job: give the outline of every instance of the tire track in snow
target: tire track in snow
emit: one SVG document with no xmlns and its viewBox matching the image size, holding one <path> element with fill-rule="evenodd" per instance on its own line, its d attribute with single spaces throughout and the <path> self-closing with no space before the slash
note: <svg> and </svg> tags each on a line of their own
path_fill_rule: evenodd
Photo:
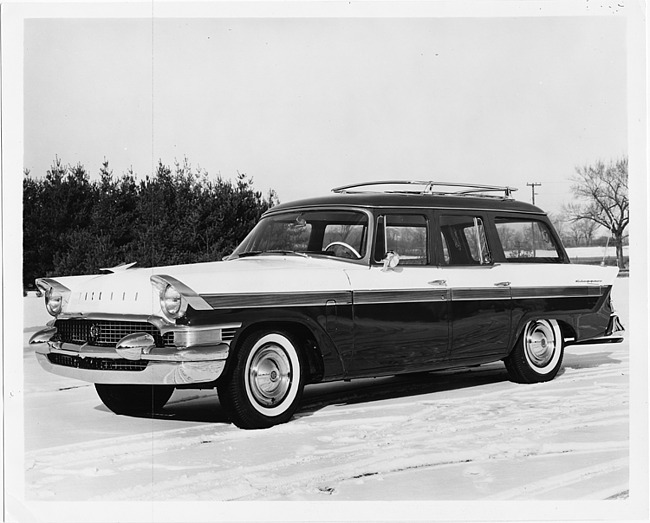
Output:
<svg viewBox="0 0 650 523">
<path fill-rule="evenodd" d="M 629 462 L 628 458 L 620 458 L 591 466 L 575 470 L 571 472 L 548 477 L 541 480 L 525 484 L 519 487 L 500 492 L 485 498 L 488 500 L 505 500 L 517 498 L 528 498 L 552 491 L 561 489 L 573 484 L 578 483 L 597 476 L 611 473 L 628 467 Z"/>
<path fill-rule="evenodd" d="M 515 489 L 491 493 L 495 496 L 528 497 L 550 492 L 550 484 L 576 485 L 627 468 L 627 457 L 602 462 L 606 452 L 626 452 L 629 409 L 626 365 L 609 364 L 594 368 L 568 369 L 553 382 L 531 385 L 519 385 L 501 381 L 483 383 L 481 377 L 459 389 L 441 384 L 442 390 L 422 390 L 422 384 L 415 384 L 410 395 L 399 396 L 399 382 L 382 383 L 376 387 L 323 395 L 324 399 L 338 398 L 341 403 L 314 400 L 288 424 L 265 431 L 246 432 L 218 422 L 160 431 L 166 420 L 155 419 L 156 432 L 115 437 L 47 448 L 27 453 L 28 467 L 26 478 L 30 490 L 37 493 L 40 488 L 56 496 L 63 479 L 70 492 L 87 492 L 88 480 L 96 486 L 83 499 L 158 500 L 181 499 L 241 500 L 284 499 L 309 493 L 325 500 L 342 483 L 365 477 L 388 476 L 406 471 L 448 469 L 457 471 L 471 463 L 489 467 L 496 463 L 577 456 L 594 456 L 594 466 L 530 482 L 525 492 Z M 626 489 L 617 484 L 615 492 L 606 488 L 608 497 Z M 590 441 L 579 441 L 586 433 Z M 389 398 L 382 398 L 388 388 Z"/>
<path fill-rule="evenodd" d="M 358 466 L 358 461 L 353 458 L 364 450 L 372 452 L 390 445 L 403 447 L 421 444 L 423 434 L 436 436 L 436 446 L 463 446 L 475 439 L 478 431 L 483 437 L 491 437 L 506 430 L 510 438 L 539 424 L 538 416 L 523 418 L 520 408 L 522 398 L 505 400 L 493 399 L 487 402 L 488 410 L 492 409 L 500 411 L 498 419 L 484 418 L 485 412 L 476 412 L 476 407 L 467 401 L 439 402 L 428 400 L 420 403 L 420 409 L 408 416 L 386 416 L 387 410 L 402 410 L 403 404 L 383 406 L 384 417 L 368 419 L 366 427 L 377 427 L 361 439 L 357 430 L 342 436 L 340 430 L 359 426 L 360 416 L 353 420 L 341 420 L 337 423 L 329 422 L 328 427 L 340 432 L 329 440 L 339 448 L 328 448 L 332 455 L 344 455 Z M 119 463 L 129 463 L 139 455 L 150 456 L 188 449 L 208 443 L 235 441 L 250 438 L 249 433 L 227 428 L 215 434 L 213 425 L 204 425 L 196 427 L 179 429 L 154 433 L 150 439 L 141 435 L 123 437 L 106 441 L 95 441 L 33 452 L 28 456 L 47 474 L 91 474 L 93 469 L 87 467 L 108 460 L 115 473 L 125 469 Z M 552 419 L 537 433 L 538 437 L 579 426 L 592 426 L 596 424 L 616 424 L 627 420 L 625 413 L 614 417 L 610 409 L 603 413 L 602 403 L 597 402 L 598 412 L 569 419 L 564 418 Z M 554 403 L 556 398 L 547 398 L 543 402 L 531 392 L 538 409 L 547 414 L 549 409 L 544 403 Z M 291 460 L 276 463 L 272 468 L 281 469 L 299 464 L 301 460 Z M 515 444 L 501 451 L 509 453 L 531 453 L 531 448 L 520 449 Z M 301 424 L 284 425 L 282 432 L 295 433 Z M 319 425 L 315 421 L 306 423 L 306 429 L 315 428 Z M 369 445 L 367 441 L 374 441 L 375 445 Z M 588 392 L 590 388 L 584 388 L 583 392 Z M 577 403 L 584 409 L 584 403 Z M 247 473 L 255 473 L 255 468 Z"/>
<path fill-rule="evenodd" d="M 549 453 L 586 451 L 596 452 L 600 449 L 626 449 L 626 441 L 612 445 L 603 441 L 598 447 L 570 444 L 555 448 L 518 437 L 540 424 L 538 417 L 529 415 L 524 419 L 517 400 L 493 400 L 487 404 L 499 411 L 496 427 L 494 418 L 485 420 L 472 403 L 457 402 L 453 408 L 430 401 L 420 402 L 419 409 L 406 416 L 386 416 L 391 411 L 403 412 L 404 405 L 383 405 L 381 417 L 364 418 L 362 411 L 355 419 L 344 419 L 326 422 L 331 435 L 318 437 L 324 448 L 308 456 L 295 454 L 257 466 L 224 468 L 215 474 L 205 471 L 188 474 L 192 468 L 188 466 L 179 479 L 156 482 L 155 499 L 187 495 L 217 499 L 257 499 L 284 495 L 294 489 L 312 489 L 360 476 L 392 473 L 398 471 L 438 466 L 451 462 L 462 463 L 492 459 L 509 459 Z M 627 418 L 599 410 L 570 419 L 562 418 L 554 419 L 536 431 L 536 440 L 545 440 L 547 436 L 574 429 L 576 425 L 586 426 L 624 423 Z M 186 433 L 163 441 L 157 450 L 161 452 L 185 451 L 204 442 L 205 434 L 192 434 L 210 426 L 170 431 Z M 321 420 L 304 419 L 281 427 L 277 435 L 290 437 L 310 432 L 320 432 Z M 138 499 L 152 495 L 150 485 L 140 485 L 113 492 L 99 498 Z M 495 439 L 506 442 L 466 452 L 472 442 Z M 209 443 L 231 442 L 241 438 L 221 433 Z M 132 442 L 135 437 L 125 437 L 112 446 L 115 452 Z M 70 465 L 70 456 L 61 455 L 60 460 Z M 444 423 L 440 423 L 440 411 L 445 412 Z M 306 469 L 300 475 L 294 472 Z M 82 464 L 78 462 L 70 470 Z M 541 406 L 545 412 L 549 407 Z M 236 436 L 242 432 L 234 430 Z"/>
</svg>

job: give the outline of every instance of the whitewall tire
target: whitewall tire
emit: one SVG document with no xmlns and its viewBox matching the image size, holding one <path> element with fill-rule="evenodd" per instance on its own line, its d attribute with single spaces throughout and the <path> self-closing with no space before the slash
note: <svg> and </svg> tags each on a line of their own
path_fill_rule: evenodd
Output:
<svg viewBox="0 0 650 523">
<path fill-rule="evenodd" d="M 282 331 L 258 331 L 248 336 L 237 349 L 232 367 L 218 382 L 218 392 L 221 403 L 235 424 L 240 427 L 249 429 L 264 428 L 288 421 L 296 410 L 301 398 L 304 385 L 303 366 L 299 350 L 290 334 Z"/>
<path fill-rule="evenodd" d="M 564 350 L 564 345 L 562 333 L 557 321 L 553 319 L 541 319 L 528 322 L 524 328 L 522 334 L 510 355 L 504 359 L 509 375 L 513 381 L 524 383 L 532 383 L 548 381 L 554 378 L 561 366 Z"/>
</svg>

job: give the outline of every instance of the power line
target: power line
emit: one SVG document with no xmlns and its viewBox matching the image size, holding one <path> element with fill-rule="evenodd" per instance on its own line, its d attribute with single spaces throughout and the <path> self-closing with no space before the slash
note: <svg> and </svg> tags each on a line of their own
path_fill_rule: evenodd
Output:
<svg viewBox="0 0 650 523">
<path fill-rule="evenodd" d="M 540 186 L 542 185 L 541 183 L 533 182 L 531 183 L 527 183 L 526 185 L 531 187 L 532 199 L 532 204 L 535 205 L 535 196 L 537 193 L 535 192 L 535 188 L 536 186 Z"/>
</svg>

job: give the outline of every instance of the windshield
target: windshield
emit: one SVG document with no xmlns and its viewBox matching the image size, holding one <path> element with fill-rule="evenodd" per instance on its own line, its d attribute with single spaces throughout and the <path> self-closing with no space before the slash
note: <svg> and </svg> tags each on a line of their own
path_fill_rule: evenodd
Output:
<svg viewBox="0 0 650 523">
<path fill-rule="evenodd" d="M 355 211 L 329 210 L 310 210 L 306 211 L 281 213 L 268 216 L 261 220 L 233 253 L 230 258 L 234 258 L 268 253 L 317 255 L 356 260 L 365 258 L 368 233 L 368 218 L 364 213 Z"/>
</svg>

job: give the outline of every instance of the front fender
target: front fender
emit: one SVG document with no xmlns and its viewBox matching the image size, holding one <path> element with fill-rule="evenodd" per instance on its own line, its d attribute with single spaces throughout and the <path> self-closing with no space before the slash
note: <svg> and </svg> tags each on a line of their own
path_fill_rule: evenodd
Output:
<svg viewBox="0 0 650 523">
<path fill-rule="evenodd" d="M 252 332 L 259 329 L 280 329 L 292 331 L 298 336 L 312 338 L 315 343 L 315 354 L 309 357 L 315 356 L 320 363 L 310 360 L 318 369 L 312 376 L 313 381 L 341 379 L 345 374 L 345 367 L 342 352 L 343 347 L 337 346 L 327 329 L 327 322 L 324 307 L 306 309 L 305 310 L 273 309 L 250 310 L 236 315 L 242 323 L 242 327 L 238 331 L 232 342 L 232 347 L 236 349 L 244 338 Z M 352 338 L 351 333 L 349 337 L 344 338 L 344 343 L 352 347 Z"/>
</svg>

